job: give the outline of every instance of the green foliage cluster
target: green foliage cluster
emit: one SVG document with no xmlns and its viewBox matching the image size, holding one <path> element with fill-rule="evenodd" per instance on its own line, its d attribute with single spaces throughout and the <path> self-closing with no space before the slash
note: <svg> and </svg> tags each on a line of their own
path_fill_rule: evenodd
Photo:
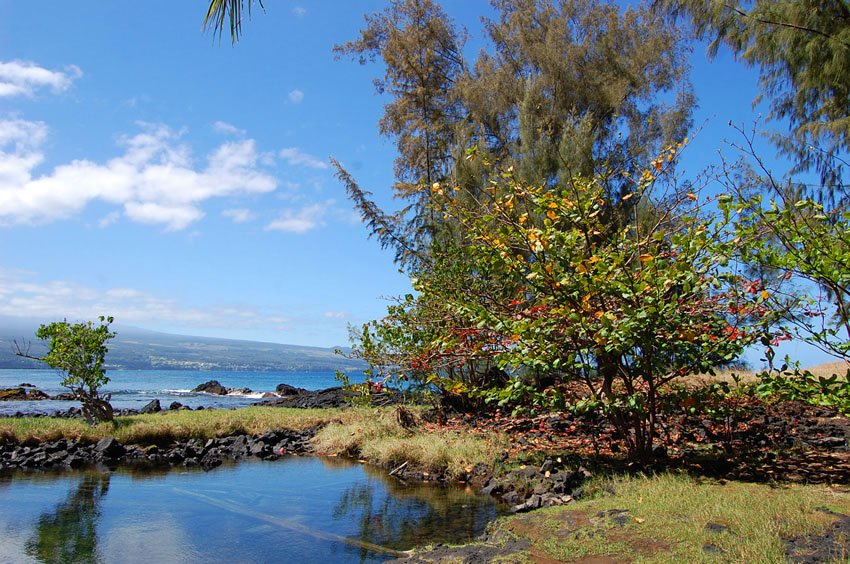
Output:
<svg viewBox="0 0 850 564">
<path fill-rule="evenodd" d="M 795 335 L 837 357 L 850 361 L 850 235 L 850 211 L 843 206 L 829 207 L 812 199 L 798 197 L 786 190 L 776 190 L 773 197 L 767 198 L 761 194 L 749 195 L 738 189 L 720 198 L 720 208 L 726 217 L 736 216 L 735 229 L 740 242 L 736 257 L 774 278 L 772 284 L 776 289 L 772 305 L 777 310 L 787 312 L 783 319 Z M 807 284 L 810 290 L 801 292 L 787 287 L 790 280 Z"/>
<path fill-rule="evenodd" d="M 101 395 L 98 389 L 109 382 L 104 364 L 108 351 L 107 344 L 116 334 L 108 329 L 114 318 L 99 316 L 100 324 L 96 326 L 91 322 L 73 324 L 65 321 L 41 325 L 37 332 L 37 337 L 48 342 L 48 352 L 38 359 L 63 373 L 62 385 L 69 389 L 81 403 L 83 415 L 90 424 L 114 419 L 109 394 Z"/>
<path fill-rule="evenodd" d="M 756 392 L 764 398 L 805 401 L 810 404 L 832 408 L 845 415 L 850 415 L 850 370 L 843 375 L 816 376 L 809 371 L 795 368 L 791 370 L 774 370 L 768 371 L 761 375 L 760 381 L 756 387 Z"/>
</svg>

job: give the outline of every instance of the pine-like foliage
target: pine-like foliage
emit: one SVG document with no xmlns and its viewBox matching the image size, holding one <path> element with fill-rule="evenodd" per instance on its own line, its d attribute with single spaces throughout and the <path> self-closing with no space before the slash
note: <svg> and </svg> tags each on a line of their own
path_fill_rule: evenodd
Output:
<svg viewBox="0 0 850 564">
<path fill-rule="evenodd" d="M 711 40 L 710 54 L 714 55 L 722 44 L 729 47 L 735 55 L 748 64 L 759 68 L 763 95 L 770 101 L 772 117 L 788 121 L 791 137 L 777 137 L 779 146 L 785 154 L 795 159 L 798 171 L 813 170 L 819 171 L 825 192 L 847 192 L 841 182 L 842 168 L 834 166 L 834 157 L 848 152 L 850 148 L 850 4 L 845 0 L 661 0 L 657 2 L 674 14 L 684 14 L 691 18 L 696 37 Z M 835 194 L 822 194 L 828 200 Z"/>
</svg>

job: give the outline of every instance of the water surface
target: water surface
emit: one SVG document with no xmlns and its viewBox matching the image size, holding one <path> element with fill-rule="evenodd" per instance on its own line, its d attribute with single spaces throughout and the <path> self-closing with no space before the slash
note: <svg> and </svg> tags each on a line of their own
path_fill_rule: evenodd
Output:
<svg viewBox="0 0 850 564">
<path fill-rule="evenodd" d="M 209 472 L 182 469 L 153 472 L 129 468 L 60 474 L 20 473 L 0 475 L 0 562 L 381 562 L 392 558 L 398 553 L 423 544 L 464 542 L 480 534 L 498 510 L 493 499 L 460 489 L 418 484 L 406 485 L 375 468 L 333 458 L 293 457 L 276 462 L 251 461 L 222 466 Z"/>
<path fill-rule="evenodd" d="M 267 372 L 235 371 L 159 370 L 116 370 L 106 372 L 111 381 L 101 389 L 105 393 L 112 393 L 112 407 L 140 409 L 153 399 L 158 399 L 164 409 L 175 401 L 192 408 L 200 406 L 221 408 L 242 407 L 259 401 L 264 392 L 272 392 L 281 383 L 312 390 L 322 389 L 339 385 L 334 372 Z M 61 376 L 57 371 L 48 369 L 0 369 L 0 388 L 14 388 L 23 383 L 30 384 L 52 396 L 69 390 L 60 386 Z M 73 401 L 43 400 L 39 401 L 12 401 L 0 402 L 0 415 L 10 415 L 17 412 L 28 413 L 49 413 L 66 410 L 71 407 L 79 407 L 79 402 Z M 220 396 L 190 392 L 194 387 L 210 380 L 217 380 L 227 388 L 250 388 L 253 394 Z M 352 382 L 363 382 L 363 372 L 355 372 L 348 375 Z"/>
</svg>

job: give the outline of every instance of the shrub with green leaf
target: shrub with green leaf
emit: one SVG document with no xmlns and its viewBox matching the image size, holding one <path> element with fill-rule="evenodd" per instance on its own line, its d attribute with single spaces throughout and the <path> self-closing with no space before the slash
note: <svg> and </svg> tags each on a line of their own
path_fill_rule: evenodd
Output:
<svg viewBox="0 0 850 564">
<path fill-rule="evenodd" d="M 113 408 L 109 402 L 111 398 L 110 394 L 101 395 L 99 389 L 109 381 L 104 365 L 106 354 L 108 353 L 107 342 L 116 335 L 108 329 L 114 318 L 101 316 L 99 325 L 89 322 L 73 324 L 65 321 L 41 325 L 37 332 L 37 337 L 48 342 L 48 352 L 43 356 L 36 358 L 63 373 L 62 385 L 69 389 L 76 399 L 81 402 L 83 415 L 90 424 L 113 420 Z"/>
<path fill-rule="evenodd" d="M 618 204 L 607 200 L 602 179 L 577 177 L 561 188 L 528 184 L 515 178 L 510 170 L 492 180 L 483 197 L 437 184 L 432 188 L 439 213 L 458 226 L 455 238 L 432 245 L 430 267 L 415 273 L 413 283 L 418 294 L 410 303 L 412 313 L 421 313 L 420 304 L 438 304 L 443 316 L 435 318 L 427 334 L 405 324 L 402 318 L 391 316 L 399 334 L 417 335 L 415 358 L 395 357 L 397 370 L 439 382 L 446 390 L 455 375 L 446 366 L 487 360 L 511 379 L 483 379 L 475 388 L 456 380 L 456 392 L 481 395 L 507 405 L 530 395 L 542 408 L 565 407 L 559 383 L 582 382 L 587 393 L 582 406 L 602 410 L 615 425 L 631 457 L 647 458 L 653 446 L 663 385 L 688 374 L 709 372 L 717 365 L 736 359 L 746 347 L 759 339 L 772 316 L 763 285 L 736 274 L 727 259 L 735 242 L 731 227 L 714 214 L 704 218 L 698 196 L 686 190 L 655 198 L 652 193 L 656 177 L 678 150 L 673 146 L 648 169 L 624 198 L 636 200 L 634 219 L 618 227 L 605 222 L 607 208 Z"/>
</svg>

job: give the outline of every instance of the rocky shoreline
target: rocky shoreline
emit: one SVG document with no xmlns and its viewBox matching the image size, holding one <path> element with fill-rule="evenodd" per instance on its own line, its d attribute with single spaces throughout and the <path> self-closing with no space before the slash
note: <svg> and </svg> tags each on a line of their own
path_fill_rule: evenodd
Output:
<svg viewBox="0 0 850 564">
<path fill-rule="evenodd" d="M 127 464 L 148 466 L 199 467 L 208 470 L 217 467 L 225 461 L 236 461 L 252 457 L 264 460 L 276 460 L 284 456 L 312 453 L 311 440 L 318 429 L 314 428 L 301 431 L 285 430 L 269 431 L 259 435 L 238 434 L 230 436 L 205 440 L 194 439 L 170 441 L 166 444 L 124 445 L 112 437 L 106 437 L 95 443 L 64 439 L 43 442 L 29 441 L 18 442 L 10 439 L 0 440 L 0 471 L 18 470 L 37 471 L 78 469 L 98 465 L 110 467 Z"/>
</svg>

